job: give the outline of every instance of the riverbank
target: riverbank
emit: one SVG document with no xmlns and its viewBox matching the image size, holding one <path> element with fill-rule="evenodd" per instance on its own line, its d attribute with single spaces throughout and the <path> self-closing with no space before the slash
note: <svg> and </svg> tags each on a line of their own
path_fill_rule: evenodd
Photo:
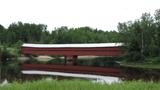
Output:
<svg viewBox="0 0 160 90">
<path fill-rule="evenodd" d="M 141 63 L 122 63 L 120 64 L 122 71 L 123 75 L 125 80 L 137 80 L 152 81 L 156 81 L 156 82 L 160 81 L 160 64 L 155 64 L 151 63 L 153 64 Z"/>
<path fill-rule="evenodd" d="M 160 71 L 160 64 L 159 63 L 157 64 L 153 64 L 139 63 L 121 63 L 120 66 L 125 67 L 139 68 L 146 69 L 159 69 Z"/>
<path fill-rule="evenodd" d="M 92 81 L 80 80 L 52 80 L 48 79 L 50 80 L 42 80 L 29 82 L 21 83 L 14 82 L 14 83 L 3 86 L 0 86 L 0 90 L 160 90 L 160 83 L 149 82 L 139 81 L 125 81 L 121 83 L 104 84 L 91 82 Z"/>
</svg>

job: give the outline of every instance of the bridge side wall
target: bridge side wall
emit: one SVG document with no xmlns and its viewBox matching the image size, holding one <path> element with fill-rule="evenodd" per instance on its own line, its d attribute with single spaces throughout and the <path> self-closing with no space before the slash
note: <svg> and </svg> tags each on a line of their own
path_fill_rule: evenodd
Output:
<svg viewBox="0 0 160 90">
<path fill-rule="evenodd" d="M 121 47 L 113 47 L 97 48 L 36 48 L 26 47 L 22 47 L 21 50 L 22 53 L 25 54 L 38 54 L 42 55 L 40 54 L 45 55 L 57 55 L 72 56 L 76 55 L 79 56 L 87 56 L 91 55 L 96 56 L 118 56 L 122 54 L 122 52 Z"/>
</svg>

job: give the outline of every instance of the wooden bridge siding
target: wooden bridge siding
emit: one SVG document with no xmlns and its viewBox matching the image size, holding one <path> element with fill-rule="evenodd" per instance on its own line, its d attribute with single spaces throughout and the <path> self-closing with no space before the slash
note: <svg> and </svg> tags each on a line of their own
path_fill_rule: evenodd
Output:
<svg viewBox="0 0 160 90">
<path fill-rule="evenodd" d="M 117 56 L 121 55 L 122 51 L 120 47 L 115 47 L 99 48 L 34 48 L 26 47 L 22 47 L 21 52 L 24 54 L 39 54 L 54 55 L 66 55 L 64 56 L 69 55 L 89 55 L 104 56 Z"/>
</svg>

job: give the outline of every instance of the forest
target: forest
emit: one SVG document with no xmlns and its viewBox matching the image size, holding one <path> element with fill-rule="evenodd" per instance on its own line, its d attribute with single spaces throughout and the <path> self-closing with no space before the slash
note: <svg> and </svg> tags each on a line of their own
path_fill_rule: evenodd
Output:
<svg viewBox="0 0 160 90">
<path fill-rule="evenodd" d="M 143 62 L 160 63 L 160 9 L 157 9 L 154 14 L 154 15 L 149 14 L 151 13 L 143 13 L 141 17 L 138 19 L 131 21 L 123 22 L 118 23 L 118 27 L 117 25 L 118 30 L 111 30 L 113 31 L 107 30 L 100 30 L 85 26 L 86 27 L 69 28 L 66 26 L 59 27 L 54 29 L 55 30 L 49 30 L 47 29 L 47 25 L 43 24 L 26 23 L 20 22 L 22 21 L 11 23 L 8 28 L 6 28 L 2 25 L 0 25 L 0 48 L 2 48 L 2 46 L 19 48 L 22 43 L 39 43 L 50 44 L 57 43 L 55 44 L 76 43 L 104 43 L 121 42 L 125 44 L 125 46 L 124 51 L 125 51 L 123 60 L 124 59 L 130 62 Z"/>
</svg>

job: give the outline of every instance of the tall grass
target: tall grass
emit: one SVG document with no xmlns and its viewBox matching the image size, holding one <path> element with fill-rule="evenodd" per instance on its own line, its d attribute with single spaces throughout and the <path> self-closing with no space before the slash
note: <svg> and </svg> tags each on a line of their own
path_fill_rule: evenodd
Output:
<svg viewBox="0 0 160 90">
<path fill-rule="evenodd" d="M 126 81 L 122 83 L 115 83 L 108 85 L 110 84 L 93 83 L 89 81 L 79 80 L 59 80 L 61 81 L 53 80 L 39 80 L 41 81 L 36 81 L 21 83 L 14 82 L 14 83 L 1 87 L 0 86 L 0 90 L 160 90 L 160 83 L 149 82 L 137 81 Z"/>
</svg>

